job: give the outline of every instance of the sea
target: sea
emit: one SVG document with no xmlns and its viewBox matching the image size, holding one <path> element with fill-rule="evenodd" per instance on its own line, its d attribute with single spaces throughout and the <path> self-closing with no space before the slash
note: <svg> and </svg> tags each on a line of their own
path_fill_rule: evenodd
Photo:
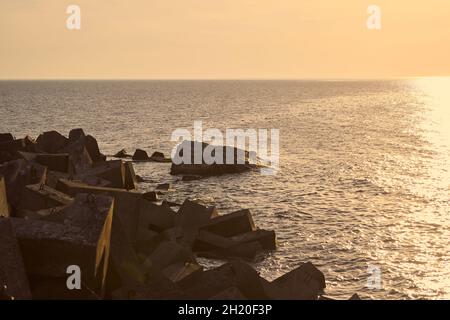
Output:
<svg viewBox="0 0 450 320">
<path fill-rule="evenodd" d="M 409 78 L 382 80 L 179 80 L 155 81 L 134 80 L 118 81 L 0 81 L 0 132 L 11 132 L 17 137 L 28 135 L 36 137 L 44 131 L 55 130 L 67 135 L 70 129 L 79 128 L 96 137 L 103 153 L 110 155 L 124 148 L 131 153 L 138 147 L 150 153 L 160 151 L 169 156 L 177 143 L 171 140 L 173 131 L 181 129 L 193 130 L 194 121 L 202 121 L 204 129 L 279 129 L 279 169 L 274 175 L 264 175 L 256 171 L 186 182 L 170 174 L 170 163 L 135 163 L 135 171 L 147 181 L 139 186 L 142 191 L 153 190 L 158 183 L 171 182 L 172 189 L 165 199 L 180 203 L 186 198 L 195 199 L 217 207 L 222 215 L 243 208 L 251 209 L 257 227 L 276 230 L 279 249 L 259 257 L 253 264 L 260 274 L 268 280 L 272 280 L 308 261 L 314 263 L 326 276 L 325 295 L 338 299 L 347 299 L 355 293 L 366 299 L 450 299 L 450 78 Z M 202 259 L 202 263 L 208 268 L 225 262 Z"/>
</svg>

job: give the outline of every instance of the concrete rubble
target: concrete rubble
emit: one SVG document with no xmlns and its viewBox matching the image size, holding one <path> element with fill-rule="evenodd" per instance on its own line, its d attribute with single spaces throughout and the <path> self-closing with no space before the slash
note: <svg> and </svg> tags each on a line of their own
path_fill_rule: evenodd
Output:
<svg viewBox="0 0 450 320">
<path fill-rule="evenodd" d="M 67 137 L 55 131 L 42 133 L 35 141 L 30 138 L 16 140 L 12 134 L 0 134 L 0 150 L 7 160 L 0 163 L 0 299 L 263 299 L 318 299 L 325 287 L 325 275 L 308 262 L 269 283 L 249 264 L 266 252 L 277 249 L 276 232 L 257 228 L 250 210 L 246 209 L 222 215 L 216 207 L 209 207 L 188 199 L 179 205 L 166 201 L 160 201 L 155 191 L 141 191 L 132 163 L 121 160 L 108 160 L 100 151 L 96 139 L 81 129 L 73 129 Z M 185 169 L 172 165 L 172 173 L 185 172 L 201 176 L 212 173 L 241 172 L 247 165 L 228 168 Z M 69 290 L 66 284 L 69 266 L 79 266 L 82 271 L 81 289 Z M 144 150 L 136 150 L 132 160 L 150 160 L 167 162 L 163 154 L 155 152 L 150 158 Z M 198 262 L 198 257 L 207 257 L 226 261 L 219 267 L 207 270 Z M 172 186 L 166 183 L 157 185 L 157 190 L 168 191 Z M 122 150 L 114 157 L 127 158 L 126 150 Z"/>
</svg>

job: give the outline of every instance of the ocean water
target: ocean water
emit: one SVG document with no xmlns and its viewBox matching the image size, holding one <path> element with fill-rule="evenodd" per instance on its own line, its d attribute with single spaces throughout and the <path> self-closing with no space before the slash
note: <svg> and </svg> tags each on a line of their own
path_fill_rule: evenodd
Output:
<svg viewBox="0 0 450 320">
<path fill-rule="evenodd" d="M 140 189 L 151 190 L 157 183 L 171 181 L 174 189 L 168 196 L 169 200 L 180 202 L 186 197 L 202 199 L 206 203 L 215 204 L 223 214 L 242 208 L 250 208 L 259 227 L 276 230 L 280 249 L 266 255 L 254 264 L 263 276 L 270 280 L 294 268 L 301 262 L 311 261 L 324 272 L 327 282 L 326 295 L 344 299 L 356 292 L 364 298 L 393 299 L 441 299 L 450 297 L 450 78 L 430 78 L 377 81 L 37 81 L 0 81 L 0 132 L 11 132 L 19 137 L 27 134 L 35 137 L 41 132 L 53 129 L 68 135 L 70 128 L 81 127 L 97 138 L 103 153 L 112 154 L 124 147 L 131 152 L 138 147 L 152 152 L 157 150 L 169 155 L 175 143 L 170 140 L 173 130 L 180 128 L 193 129 L 194 120 L 202 120 L 204 128 L 280 129 L 280 170 L 275 176 L 263 176 L 256 172 L 207 178 L 199 181 L 182 182 L 169 174 L 170 164 L 141 163 L 135 165 L 136 172 L 152 182 L 142 184 Z M 378 274 L 381 286 L 369 286 Z M 209 266 L 220 262 L 204 262 Z"/>
</svg>

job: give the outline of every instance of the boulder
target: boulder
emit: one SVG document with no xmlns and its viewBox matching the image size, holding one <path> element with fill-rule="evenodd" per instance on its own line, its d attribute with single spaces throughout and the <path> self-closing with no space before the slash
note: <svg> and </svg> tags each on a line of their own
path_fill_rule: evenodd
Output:
<svg viewBox="0 0 450 320">
<path fill-rule="evenodd" d="M 113 157 L 120 158 L 130 158 L 133 156 L 129 154 L 128 154 L 126 150 L 124 149 L 121 150 L 117 152 L 117 153 L 113 155 Z"/>
<path fill-rule="evenodd" d="M 3 217 L 9 217 L 10 215 L 10 210 L 9 205 L 7 200 L 6 187 L 4 178 L 1 174 L 0 177 L 0 218 Z"/>
<path fill-rule="evenodd" d="M 0 286 L 4 291 L 4 295 L 15 300 L 31 299 L 31 294 L 22 256 L 18 243 L 9 219 L 0 218 Z"/>
<path fill-rule="evenodd" d="M 150 160 L 157 162 L 171 162 L 171 159 L 169 158 L 165 158 L 164 154 L 160 152 L 154 152 L 150 158 Z"/>
<path fill-rule="evenodd" d="M 32 184 L 41 184 L 45 183 L 47 171 L 46 167 L 22 159 L 6 162 L 0 166 L 0 175 L 3 175 L 5 180 L 8 201 L 12 208 L 17 208 L 19 205 L 22 193 L 26 186 Z"/>
<path fill-rule="evenodd" d="M 32 184 L 34 185 L 29 185 L 24 188 L 19 207 L 22 210 L 26 209 L 27 210 L 36 211 L 49 208 L 68 205 L 72 203 L 73 199 L 69 196 L 43 184 Z"/>
<path fill-rule="evenodd" d="M 272 298 L 276 299 L 291 300 L 316 300 L 326 286 L 325 282 L 325 278 L 322 272 L 315 267 L 310 261 L 302 264 L 297 268 L 286 274 L 272 281 Z"/>
<path fill-rule="evenodd" d="M 148 156 L 147 152 L 141 149 L 136 149 L 134 155 L 132 157 L 133 160 L 138 161 L 146 161 L 150 160 L 149 156 Z"/>
<path fill-rule="evenodd" d="M 244 209 L 235 212 L 220 216 L 216 216 L 215 218 L 210 220 L 207 224 L 202 227 L 202 229 L 225 237 L 229 237 L 236 236 L 249 232 L 255 231 L 256 229 L 253 219 L 249 210 L 248 209 Z"/>
<path fill-rule="evenodd" d="M 67 146 L 68 140 L 68 139 L 56 131 L 47 131 L 38 136 L 36 140 L 36 147 L 40 150 L 47 153 L 53 154 L 58 153 L 59 149 L 60 150 Z"/>
<path fill-rule="evenodd" d="M 241 173 L 258 167 L 250 161 L 250 153 L 244 150 L 227 146 L 211 146 L 205 143 L 194 141 L 184 141 L 178 145 L 172 160 L 172 164 L 170 173 L 173 175 L 188 175 L 211 176 L 234 173 Z M 210 161 L 205 160 L 203 156 L 206 148 L 210 149 L 213 157 L 216 157 L 214 147 L 218 150 L 220 149 L 222 154 L 221 156 L 217 155 L 217 160 L 216 158 L 212 164 Z M 199 154 L 196 159 L 195 154 Z"/>
</svg>

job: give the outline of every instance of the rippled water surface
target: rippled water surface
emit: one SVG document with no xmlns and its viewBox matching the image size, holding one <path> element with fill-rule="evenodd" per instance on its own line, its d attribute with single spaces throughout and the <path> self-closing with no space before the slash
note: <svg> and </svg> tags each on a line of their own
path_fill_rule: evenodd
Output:
<svg viewBox="0 0 450 320">
<path fill-rule="evenodd" d="M 263 176 L 255 172 L 211 178 L 190 182 L 181 182 L 168 174 L 170 164 L 136 164 L 136 172 L 155 183 L 142 184 L 142 189 L 152 189 L 159 181 L 172 181 L 174 190 L 168 198 L 179 202 L 186 197 L 197 198 L 217 205 L 224 214 L 240 208 L 250 208 L 258 225 L 263 228 L 276 229 L 280 248 L 255 264 L 264 277 L 271 280 L 309 259 L 325 273 L 327 281 L 326 294 L 339 298 L 347 298 L 357 291 L 362 297 L 399 299 L 420 298 L 442 299 L 450 297 L 450 79 L 436 78 L 391 81 L 172 81 L 0 82 L 0 132 L 11 132 L 18 136 L 28 134 L 36 136 L 43 131 L 54 129 L 66 134 L 71 127 L 82 127 L 97 138 L 104 153 L 111 154 L 121 149 L 145 148 L 150 152 L 159 150 L 169 154 L 174 144 L 169 138 L 175 128 L 193 129 L 193 120 L 202 120 L 204 128 L 280 128 L 280 172 L 274 176 Z M 367 288 L 370 268 L 378 268 L 381 272 L 381 288 L 377 290 Z"/>
</svg>

